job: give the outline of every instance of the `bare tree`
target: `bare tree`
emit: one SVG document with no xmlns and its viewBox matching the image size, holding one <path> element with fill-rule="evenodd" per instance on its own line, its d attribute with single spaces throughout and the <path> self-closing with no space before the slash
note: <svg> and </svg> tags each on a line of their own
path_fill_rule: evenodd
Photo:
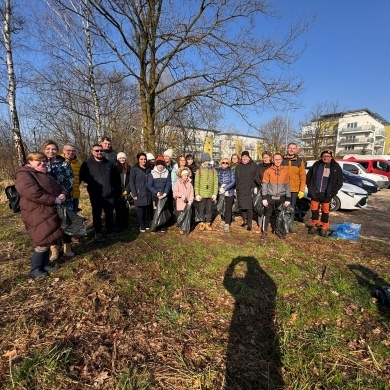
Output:
<svg viewBox="0 0 390 390">
<path fill-rule="evenodd" d="M 259 135 L 263 140 L 263 149 L 271 152 L 272 153 L 281 152 L 285 151 L 288 136 L 290 140 L 294 138 L 294 136 L 288 119 L 281 116 L 275 116 L 274 118 L 259 127 Z"/>
<path fill-rule="evenodd" d="M 305 121 L 302 125 L 301 144 L 304 154 L 313 158 L 318 159 L 322 150 L 325 148 L 331 148 L 335 152 L 337 134 L 338 128 L 340 108 L 338 102 L 317 102 L 305 116 Z"/>
<path fill-rule="evenodd" d="M 3 20 L 2 34 L 4 47 L 6 52 L 6 61 L 8 80 L 7 96 L 6 101 L 8 105 L 11 119 L 12 129 L 13 148 L 15 153 L 12 154 L 15 166 L 23 165 L 26 161 L 25 151 L 22 138 L 16 102 L 16 89 L 17 87 L 14 66 L 13 54 L 12 35 L 18 31 L 22 27 L 23 23 L 21 19 L 13 18 L 13 14 L 11 4 L 11 0 L 5 0 L 5 5 L 4 9 L 1 9 Z"/>
<path fill-rule="evenodd" d="M 276 15 L 265 0 L 184 0 L 180 2 L 157 0 L 88 0 L 93 10 L 90 21 L 92 30 L 103 38 L 129 75 L 138 81 L 145 148 L 150 151 L 155 151 L 157 132 L 175 118 L 178 112 L 190 105 L 201 108 L 204 101 L 215 101 L 218 105 L 229 107 L 246 119 L 247 110 L 261 110 L 271 105 L 277 105 L 300 91 L 301 81 L 291 78 L 286 71 L 287 67 L 297 59 L 299 54 L 293 46 L 308 26 L 301 24 L 292 27 L 285 36 L 278 39 L 274 33 L 272 38 L 255 36 L 253 28 L 261 16 L 265 19 Z M 69 0 L 55 0 L 70 11 Z M 161 122 L 161 110 L 166 112 Z"/>
</svg>

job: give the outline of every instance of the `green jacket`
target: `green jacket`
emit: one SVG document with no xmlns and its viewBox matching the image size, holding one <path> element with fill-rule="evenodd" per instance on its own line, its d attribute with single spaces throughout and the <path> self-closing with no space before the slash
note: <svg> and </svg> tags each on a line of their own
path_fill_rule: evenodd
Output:
<svg viewBox="0 0 390 390">
<path fill-rule="evenodd" d="M 214 195 L 218 195 L 218 175 L 215 169 L 209 166 L 202 166 L 197 170 L 195 177 L 195 196 L 199 195 L 203 198 L 210 198 Z"/>
</svg>

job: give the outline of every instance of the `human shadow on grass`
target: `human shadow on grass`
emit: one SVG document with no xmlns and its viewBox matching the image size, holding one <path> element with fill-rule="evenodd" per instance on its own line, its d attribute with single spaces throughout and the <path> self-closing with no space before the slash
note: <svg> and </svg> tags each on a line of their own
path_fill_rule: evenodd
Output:
<svg viewBox="0 0 390 390">
<path fill-rule="evenodd" d="M 371 297 L 374 295 L 374 292 L 377 287 L 386 286 L 390 286 L 389 282 L 382 278 L 374 271 L 360 264 L 351 264 L 347 266 L 353 274 L 354 274 L 359 285 L 365 288 L 369 291 Z M 378 301 L 377 302 L 377 308 L 379 313 L 385 318 L 390 320 L 390 307 L 388 307 Z"/>
<path fill-rule="evenodd" d="M 226 390 L 283 389 L 284 383 L 281 374 L 281 353 L 274 323 L 275 309 L 275 304 L 277 289 L 273 280 L 260 266 L 256 258 L 250 257 L 237 257 L 231 262 L 226 271 L 223 284 L 226 289 L 235 299 L 234 311 L 231 321 L 226 358 L 226 374 L 225 378 Z"/>
</svg>

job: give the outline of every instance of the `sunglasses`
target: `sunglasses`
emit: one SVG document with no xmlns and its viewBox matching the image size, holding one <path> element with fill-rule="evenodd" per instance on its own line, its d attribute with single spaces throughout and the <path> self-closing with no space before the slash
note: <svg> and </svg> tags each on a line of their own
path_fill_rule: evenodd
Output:
<svg viewBox="0 0 390 390">
<path fill-rule="evenodd" d="M 97 150 L 93 150 L 94 152 L 101 153 L 99 152 L 103 153 L 103 150 L 101 149 Z"/>
<path fill-rule="evenodd" d="M 229 165 L 229 162 L 223 162 L 220 164 L 225 165 Z"/>
</svg>

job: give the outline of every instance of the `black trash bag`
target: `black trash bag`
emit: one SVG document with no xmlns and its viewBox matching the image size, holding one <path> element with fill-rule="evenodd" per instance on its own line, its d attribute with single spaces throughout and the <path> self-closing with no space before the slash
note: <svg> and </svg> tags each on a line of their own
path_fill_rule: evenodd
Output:
<svg viewBox="0 0 390 390">
<path fill-rule="evenodd" d="M 216 206 L 218 214 L 224 215 L 225 209 L 225 197 L 222 193 L 222 195 L 220 195 Z"/>
<path fill-rule="evenodd" d="M 279 213 L 276 219 L 275 226 L 275 231 L 277 231 L 281 233 L 281 234 L 285 236 L 289 231 L 289 227 L 286 223 L 287 218 L 290 219 L 290 214 L 287 214 L 287 209 L 284 205 L 283 203 L 278 206 L 277 211 L 278 209 Z"/>
<path fill-rule="evenodd" d="M 253 195 L 253 207 L 254 211 L 259 215 L 257 216 L 262 216 L 264 213 L 264 207 L 262 203 L 263 197 L 262 199 L 261 191 L 258 190 L 257 192 L 258 193 Z"/>
<path fill-rule="evenodd" d="M 196 224 L 204 221 L 201 217 L 199 210 L 199 203 L 201 202 L 194 202 L 194 209 L 193 218 L 193 223 Z"/>
<path fill-rule="evenodd" d="M 390 287 L 388 286 L 378 286 L 374 288 L 373 287 L 372 295 L 377 299 L 380 304 L 390 307 Z"/>
<path fill-rule="evenodd" d="M 86 236 L 87 234 L 86 220 L 73 211 L 66 208 L 63 204 L 55 206 L 58 214 L 61 220 L 61 228 L 65 234 L 72 236 Z"/>
<path fill-rule="evenodd" d="M 286 207 L 283 206 L 284 211 L 283 218 L 285 228 L 287 232 L 292 232 L 294 231 L 293 224 L 294 221 L 295 209 L 290 205 Z"/>
<path fill-rule="evenodd" d="M 240 209 L 239 210 L 238 200 L 236 196 L 235 195 L 232 208 L 232 212 L 233 214 L 238 212 Z"/>
<path fill-rule="evenodd" d="M 7 198 L 9 202 L 9 208 L 12 209 L 14 213 L 20 212 L 20 206 L 19 204 L 20 200 L 20 196 L 16 190 L 16 189 L 15 185 L 10 185 L 5 188 L 5 193 Z"/>
<path fill-rule="evenodd" d="M 192 211 L 192 205 L 187 205 L 184 209 L 180 214 L 177 220 L 177 224 L 180 230 L 181 229 L 185 234 L 189 234 L 191 229 Z"/>
<path fill-rule="evenodd" d="M 158 200 L 157 203 L 156 208 L 154 211 L 154 215 L 153 220 L 151 226 L 151 231 L 156 231 L 158 227 L 165 225 L 170 219 L 172 215 L 170 211 L 168 209 L 167 201 L 167 197 Z"/>
</svg>

